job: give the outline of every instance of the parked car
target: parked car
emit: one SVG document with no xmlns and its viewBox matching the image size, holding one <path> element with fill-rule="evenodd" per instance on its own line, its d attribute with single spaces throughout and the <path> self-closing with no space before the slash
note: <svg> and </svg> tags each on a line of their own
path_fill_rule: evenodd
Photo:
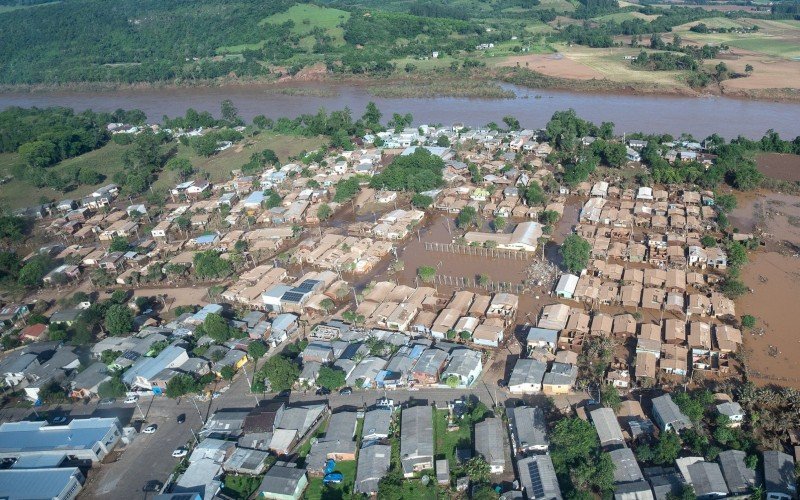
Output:
<svg viewBox="0 0 800 500">
<path fill-rule="evenodd" d="M 117 399 L 113 398 L 104 398 L 99 401 L 99 405 L 111 405 L 115 403 Z"/>
<path fill-rule="evenodd" d="M 339 392 L 340 395 L 349 395 L 353 392 L 351 387 L 343 387 Z"/>
<path fill-rule="evenodd" d="M 325 387 L 321 387 L 317 389 L 315 393 L 317 395 L 326 395 L 330 394 L 331 391 L 327 388 Z"/>
<path fill-rule="evenodd" d="M 156 431 L 158 427 L 156 424 L 152 424 L 148 426 L 142 431 L 142 432 L 146 434 L 154 434 Z"/>
<path fill-rule="evenodd" d="M 52 419 L 50 423 L 53 425 L 58 425 L 66 423 L 67 419 L 67 417 L 63 416 L 57 416 Z"/>
<path fill-rule="evenodd" d="M 186 420 L 186 415 L 187 414 L 183 413 L 177 416 L 177 423 L 180 424 L 184 423 Z"/>
<path fill-rule="evenodd" d="M 182 447 L 175 449 L 172 453 L 172 457 L 179 458 L 185 457 L 188 453 L 187 449 L 183 447 Z"/>
<path fill-rule="evenodd" d="M 140 396 L 134 395 L 126 398 L 124 401 L 125 404 L 132 404 L 138 402 Z"/>
<path fill-rule="evenodd" d="M 143 488 L 143 492 L 160 492 L 163 487 L 163 482 L 156 480 L 149 480 Z"/>
<path fill-rule="evenodd" d="M 281 391 L 277 396 L 277 398 L 289 398 L 291 394 L 291 390 L 283 390 L 285 391 Z"/>
</svg>

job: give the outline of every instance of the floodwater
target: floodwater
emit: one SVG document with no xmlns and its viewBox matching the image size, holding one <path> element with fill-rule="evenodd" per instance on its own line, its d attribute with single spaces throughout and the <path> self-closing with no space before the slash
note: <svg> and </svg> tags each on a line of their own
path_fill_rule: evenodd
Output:
<svg viewBox="0 0 800 500">
<path fill-rule="evenodd" d="M 0 109 L 12 106 L 30 107 L 63 106 L 79 110 L 112 111 L 119 108 L 143 110 L 151 121 L 160 121 L 164 115 L 172 117 L 183 115 L 188 108 L 219 114 L 220 104 L 224 99 L 231 99 L 238 108 L 242 117 L 248 121 L 260 113 L 272 118 L 297 116 L 304 113 L 314 113 L 320 108 L 334 110 L 348 107 L 359 117 L 370 100 L 376 102 L 387 120 L 394 113 L 411 113 L 416 123 L 463 123 L 479 127 L 493 121 L 499 123 L 507 114 L 517 117 L 523 126 L 531 128 L 543 127 L 555 111 L 573 108 L 582 117 L 598 123 L 605 121 L 615 122 L 617 133 L 644 132 L 679 134 L 686 131 L 702 139 L 715 132 L 730 139 L 740 135 L 754 138 L 760 137 L 770 128 L 787 137 L 800 136 L 800 104 L 736 99 L 715 96 L 699 97 L 581 93 L 577 92 L 532 89 L 502 84 L 517 95 L 515 99 L 459 98 L 380 98 L 370 95 L 365 85 L 308 83 L 301 86 L 325 90 L 326 97 L 319 96 L 319 91 L 310 93 L 315 95 L 286 95 L 275 92 L 273 87 L 261 85 L 116 90 L 112 91 L 49 91 L 0 93 Z"/>
</svg>

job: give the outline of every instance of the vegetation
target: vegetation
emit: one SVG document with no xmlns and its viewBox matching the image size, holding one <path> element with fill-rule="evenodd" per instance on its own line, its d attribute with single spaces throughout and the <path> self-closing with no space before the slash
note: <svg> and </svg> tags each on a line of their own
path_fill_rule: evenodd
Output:
<svg viewBox="0 0 800 500">
<path fill-rule="evenodd" d="M 270 357 L 256 375 L 256 379 L 261 381 L 268 380 L 273 391 L 281 391 L 290 389 L 299 378 L 300 370 L 297 364 L 287 357 L 283 355 L 279 355 Z M 256 390 L 256 383 L 253 386 L 254 393 Z"/>
<path fill-rule="evenodd" d="M 345 372 L 337 367 L 322 366 L 320 367 L 317 379 L 317 384 L 322 387 L 332 390 L 336 390 L 344 386 L 346 376 Z"/>
<path fill-rule="evenodd" d="M 370 187 L 395 191 L 408 191 L 419 193 L 443 186 L 442 172 L 444 165 L 443 159 L 433 155 L 426 149 L 418 147 L 412 154 L 395 158 L 393 162 L 379 174 L 375 175 L 370 181 Z"/>
<path fill-rule="evenodd" d="M 576 273 L 584 269 L 588 266 L 591 248 L 590 244 L 583 238 L 576 234 L 571 234 L 564 241 L 559 250 L 563 260 L 563 266 L 571 272 Z"/>
<path fill-rule="evenodd" d="M 434 281 L 436 274 L 436 268 L 431 266 L 423 266 L 417 269 L 417 273 L 419 277 L 423 282 L 427 283 L 431 283 Z"/>
<path fill-rule="evenodd" d="M 598 493 L 610 492 L 613 488 L 614 481 L 613 477 L 614 465 L 607 453 L 602 452 L 597 435 L 591 424 L 586 421 L 575 417 L 560 419 L 553 430 L 551 441 L 551 457 L 563 492 L 568 495 L 574 492 L 592 490 Z"/>
</svg>

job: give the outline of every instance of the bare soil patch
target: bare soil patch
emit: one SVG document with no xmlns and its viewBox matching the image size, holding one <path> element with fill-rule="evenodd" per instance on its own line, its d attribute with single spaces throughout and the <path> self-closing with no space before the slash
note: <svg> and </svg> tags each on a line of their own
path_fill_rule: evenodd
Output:
<svg viewBox="0 0 800 500">
<path fill-rule="evenodd" d="M 756 156 L 757 168 L 766 176 L 782 180 L 793 181 L 800 181 L 800 155 L 773 153 L 767 153 Z"/>
<path fill-rule="evenodd" d="M 517 66 L 529 69 L 550 76 L 563 78 L 583 80 L 600 79 L 604 78 L 603 74 L 595 69 L 566 57 L 562 54 L 553 54 L 549 55 L 537 54 L 529 54 L 531 55 L 509 57 L 498 65 L 502 66 L 513 67 Z"/>
<path fill-rule="evenodd" d="M 746 65 L 750 65 L 755 69 L 749 77 L 730 79 L 722 82 L 722 88 L 726 91 L 761 89 L 791 88 L 795 89 L 800 88 L 800 61 L 794 61 L 770 56 L 740 49 L 736 49 L 732 52 L 739 57 L 735 60 L 728 59 L 724 61 L 730 70 L 737 73 L 744 74 Z M 713 61 L 715 65 L 718 61 Z"/>
</svg>

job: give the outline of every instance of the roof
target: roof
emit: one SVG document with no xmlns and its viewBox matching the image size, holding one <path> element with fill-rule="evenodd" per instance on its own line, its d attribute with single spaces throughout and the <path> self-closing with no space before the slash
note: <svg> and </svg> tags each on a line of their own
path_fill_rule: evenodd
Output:
<svg viewBox="0 0 800 500">
<path fill-rule="evenodd" d="M 62 498 L 65 488 L 74 476 L 83 479 L 80 471 L 76 466 L 67 468 L 16 469 L 0 470 L 0 489 L 4 500 L 18 500 L 38 498 Z"/>
<path fill-rule="evenodd" d="M 616 416 L 611 408 L 599 408 L 590 412 L 591 418 L 600 439 L 601 446 L 606 446 L 612 444 L 622 444 L 624 441 L 621 428 L 617 420 Z"/>
<path fill-rule="evenodd" d="M 557 330 L 535 327 L 531 327 L 528 332 L 526 339 L 528 343 L 535 342 L 544 342 L 555 345 L 557 342 L 559 332 Z"/>
<path fill-rule="evenodd" d="M 653 407 L 653 411 L 658 417 L 664 426 L 670 425 L 674 430 L 678 431 L 684 428 L 690 428 L 692 425 L 688 417 L 682 413 L 668 393 L 652 400 Z"/>
<path fill-rule="evenodd" d="M 791 456 L 779 451 L 763 451 L 765 489 L 768 494 L 772 492 L 782 493 L 794 497 L 796 491 L 796 487 L 794 469 L 794 462 Z"/>
<path fill-rule="evenodd" d="M 363 439 L 379 438 L 388 436 L 392 413 L 389 409 L 383 408 L 377 408 L 368 411 L 365 413 L 362 436 Z"/>
<path fill-rule="evenodd" d="M 697 462 L 687 466 L 687 470 L 690 476 L 692 485 L 698 498 L 711 495 L 727 495 L 729 491 L 719 465 L 715 463 L 702 461 Z"/>
<path fill-rule="evenodd" d="M 517 445 L 517 451 L 521 448 L 536 447 L 547 447 L 548 443 L 546 431 L 546 425 L 544 411 L 538 407 L 521 406 L 508 409 L 509 426 L 511 427 L 512 433 Z"/>
<path fill-rule="evenodd" d="M 285 495 L 293 495 L 301 479 L 306 473 L 305 469 L 276 464 L 267 471 L 262 481 L 258 491 L 263 492 L 275 493 Z"/>
<path fill-rule="evenodd" d="M 502 425 L 501 420 L 494 418 L 488 418 L 483 421 L 475 424 L 475 449 L 477 453 L 483 456 L 487 463 L 491 466 L 505 467 L 505 455 Z"/>
<path fill-rule="evenodd" d="M 411 462 L 411 468 L 413 468 L 413 463 L 415 458 L 420 457 L 432 458 L 434 450 L 433 433 L 432 411 L 429 406 L 417 406 L 405 409 L 402 412 L 400 454 L 404 470 L 407 469 L 407 459 Z"/>
<path fill-rule="evenodd" d="M 103 363 L 98 361 L 90 365 L 83 371 L 77 374 L 70 384 L 73 389 L 83 389 L 81 388 L 91 389 L 97 386 L 101 383 L 111 378 L 108 372 L 108 367 Z"/>
<path fill-rule="evenodd" d="M 525 385 L 541 385 L 547 367 L 547 363 L 533 359 L 521 358 L 517 360 L 508 382 L 509 387 Z"/>
<path fill-rule="evenodd" d="M 754 469 L 748 468 L 745 462 L 746 454 L 744 451 L 736 450 L 727 450 L 719 453 L 718 458 L 721 470 L 728 488 L 731 493 L 738 494 L 747 492 L 755 485 L 756 473 Z"/>
<path fill-rule="evenodd" d="M 624 483 L 640 481 L 644 479 L 641 470 L 631 449 L 627 448 L 620 448 L 608 452 L 614 464 L 614 479 L 616 483 Z"/>
<path fill-rule="evenodd" d="M 118 418 L 90 418 L 72 420 L 69 424 L 60 426 L 53 426 L 41 421 L 34 422 L 26 421 L 4 423 L 0 425 L 0 453 L 35 453 L 54 450 L 63 451 L 92 449 L 98 442 L 103 440 L 112 427 L 121 427 Z"/>
<path fill-rule="evenodd" d="M 389 469 L 391 456 L 391 445 L 373 444 L 361 449 L 359 453 L 357 471 L 355 482 L 355 490 L 360 493 L 371 494 L 377 491 L 379 482 Z"/>
<path fill-rule="evenodd" d="M 208 458 L 204 458 L 199 460 L 192 462 L 178 480 L 171 491 L 178 493 L 196 493 L 200 494 L 202 498 L 209 500 L 219 491 L 220 485 L 220 481 L 217 479 L 222 469 L 221 465 L 213 460 Z"/>
<path fill-rule="evenodd" d="M 562 496 L 552 461 L 549 455 L 537 455 L 525 458 L 518 461 L 518 466 L 521 484 L 529 498 L 534 498 L 538 500 L 561 500 Z"/>
</svg>

